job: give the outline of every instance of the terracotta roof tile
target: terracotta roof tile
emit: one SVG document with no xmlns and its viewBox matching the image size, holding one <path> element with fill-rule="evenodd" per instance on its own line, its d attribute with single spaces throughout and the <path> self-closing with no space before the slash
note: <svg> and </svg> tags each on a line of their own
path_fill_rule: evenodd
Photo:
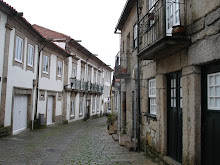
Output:
<svg viewBox="0 0 220 165">
<path fill-rule="evenodd" d="M 68 36 L 64 34 L 51 30 L 35 24 L 31 26 L 36 30 L 44 37 L 48 39 L 65 39 L 70 36 Z"/>
</svg>

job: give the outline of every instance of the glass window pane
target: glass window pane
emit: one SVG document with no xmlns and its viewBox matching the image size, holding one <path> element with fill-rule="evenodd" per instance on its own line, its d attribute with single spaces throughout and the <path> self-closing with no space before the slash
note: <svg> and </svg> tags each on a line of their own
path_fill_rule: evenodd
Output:
<svg viewBox="0 0 220 165">
<path fill-rule="evenodd" d="M 180 100 L 180 108 L 182 108 L 182 97 Z"/>
<path fill-rule="evenodd" d="M 220 74 L 219 74 L 215 76 L 215 81 L 216 79 L 215 83 L 216 85 L 220 85 Z"/>
<path fill-rule="evenodd" d="M 180 97 L 182 97 L 182 88 L 180 88 Z"/>
<path fill-rule="evenodd" d="M 171 89 L 171 97 L 175 96 L 173 94 L 173 90 L 175 89 Z"/>
<path fill-rule="evenodd" d="M 215 91 L 214 87 L 210 87 L 209 90 L 210 88 L 209 92 L 209 96 L 215 96 Z"/>
<path fill-rule="evenodd" d="M 214 85 L 214 76 L 210 76 L 209 81 L 209 85 Z"/>
<path fill-rule="evenodd" d="M 173 99 L 173 107 L 176 107 L 176 99 Z"/>
<path fill-rule="evenodd" d="M 173 107 L 173 99 L 171 97 L 171 107 Z"/>
<path fill-rule="evenodd" d="M 210 107 L 214 107 L 215 106 L 214 102 L 214 98 L 212 96 L 210 99 L 209 97 L 210 105 L 209 103 Z"/>
<path fill-rule="evenodd" d="M 176 97 L 176 89 L 172 89 L 175 91 L 173 91 L 174 93 L 174 97 Z"/>
<path fill-rule="evenodd" d="M 220 98 L 220 86 L 216 86 L 215 89 L 215 96 L 219 96 Z"/>
<path fill-rule="evenodd" d="M 219 108 L 220 108 L 220 97 L 217 97 L 215 100 L 216 105 L 215 106 Z"/>
</svg>

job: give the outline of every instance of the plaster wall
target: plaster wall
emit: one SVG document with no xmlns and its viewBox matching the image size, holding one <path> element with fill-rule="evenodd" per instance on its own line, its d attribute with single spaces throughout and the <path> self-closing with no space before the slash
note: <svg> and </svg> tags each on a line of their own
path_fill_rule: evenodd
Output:
<svg viewBox="0 0 220 165">
<path fill-rule="evenodd" d="M 38 46 L 36 45 L 34 45 L 35 51 L 34 58 L 35 58 L 34 62 L 35 62 L 34 66 L 35 66 L 34 72 L 27 70 L 26 71 L 26 66 L 27 60 L 26 62 L 27 50 L 27 42 L 28 38 L 26 37 L 25 36 L 24 45 L 24 68 L 22 69 L 23 68 L 17 66 L 13 66 L 14 54 L 14 50 L 15 44 L 14 46 L 15 40 L 15 30 L 14 28 L 11 32 L 10 39 L 9 48 L 8 67 L 7 87 L 6 101 L 5 116 L 5 126 L 10 126 L 11 124 L 12 101 L 13 93 L 13 88 L 15 87 L 29 89 L 33 89 L 33 80 L 37 79 L 36 78 L 36 74 L 38 55 Z M 32 94 L 33 103 L 35 99 L 35 95 Z M 32 111 L 34 108 L 34 104 L 33 104 L 32 105 Z M 33 116 L 32 114 L 32 118 L 33 120 Z"/>
</svg>

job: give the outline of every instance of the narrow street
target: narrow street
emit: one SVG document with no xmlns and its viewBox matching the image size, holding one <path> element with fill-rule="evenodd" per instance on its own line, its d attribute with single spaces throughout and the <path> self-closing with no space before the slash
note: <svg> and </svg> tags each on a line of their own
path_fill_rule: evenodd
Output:
<svg viewBox="0 0 220 165">
<path fill-rule="evenodd" d="M 60 165 L 79 164 L 102 164 L 106 165 L 111 164 L 123 164 L 146 165 L 155 165 L 151 161 L 141 154 L 134 152 L 129 152 L 125 147 L 119 146 L 118 142 L 114 141 L 107 131 L 106 117 L 102 117 L 100 118 L 94 119 L 87 121 L 78 121 L 64 125 L 59 125 L 33 131 L 28 131 L 15 136 L 8 137 L 0 139 L 0 165 L 42 165 L 51 165 L 56 164 Z"/>
</svg>

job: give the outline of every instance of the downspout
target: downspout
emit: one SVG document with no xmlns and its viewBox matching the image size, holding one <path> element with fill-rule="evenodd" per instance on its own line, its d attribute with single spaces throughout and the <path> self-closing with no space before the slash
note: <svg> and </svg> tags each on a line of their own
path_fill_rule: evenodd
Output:
<svg viewBox="0 0 220 165">
<path fill-rule="evenodd" d="M 137 148 L 140 153 L 140 132 L 141 116 L 140 101 L 140 60 L 138 54 L 137 56 L 137 74 L 138 90 L 137 94 L 138 96 L 138 101 L 137 99 L 138 108 L 137 106 L 138 112 L 138 117 L 137 136 L 138 143 Z M 139 53 L 139 2 L 138 2 L 139 0 L 136 1 L 137 5 L 136 3 L 137 7 L 136 5 L 137 9 L 137 53 Z"/>
<path fill-rule="evenodd" d="M 38 57 L 37 70 L 36 85 L 36 89 L 35 104 L 34 119 L 33 121 L 32 119 L 32 131 L 34 127 L 34 121 L 38 120 L 37 119 L 37 115 L 38 103 L 38 99 L 39 95 L 38 97 L 39 91 L 39 80 L 40 66 L 40 56 L 42 51 L 46 46 L 48 43 L 49 42 L 53 40 L 49 39 L 47 39 L 45 44 L 38 52 Z"/>
</svg>

